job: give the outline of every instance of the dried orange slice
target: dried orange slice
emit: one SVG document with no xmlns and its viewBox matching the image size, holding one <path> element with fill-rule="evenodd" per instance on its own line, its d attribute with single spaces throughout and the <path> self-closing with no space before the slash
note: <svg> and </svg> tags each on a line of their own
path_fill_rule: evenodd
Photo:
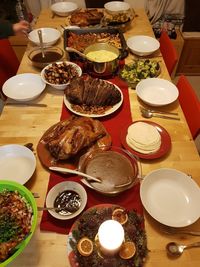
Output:
<svg viewBox="0 0 200 267">
<path fill-rule="evenodd" d="M 91 255 L 91 254 L 93 251 L 93 243 L 89 238 L 85 237 L 84 237 L 80 239 L 77 245 L 77 248 L 79 252 L 82 256 L 87 256 Z"/>
<path fill-rule="evenodd" d="M 124 242 L 121 247 L 119 252 L 119 256 L 123 259 L 129 259 L 133 257 L 135 255 L 136 249 L 134 242 L 128 241 L 126 242 Z"/>
<path fill-rule="evenodd" d="M 112 214 L 112 219 L 117 221 L 123 225 L 124 224 L 128 221 L 128 217 L 127 213 L 124 209 L 118 208 L 114 210 Z"/>
</svg>

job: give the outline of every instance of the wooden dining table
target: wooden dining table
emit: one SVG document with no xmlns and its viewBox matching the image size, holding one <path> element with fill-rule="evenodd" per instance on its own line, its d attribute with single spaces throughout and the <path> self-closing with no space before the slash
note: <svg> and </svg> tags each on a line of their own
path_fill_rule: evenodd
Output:
<svg viewBox="0 0 200 267">
<path fill-rule="evenodd" d="M 49 171 L 43 167 L 38 157 L 36 150 L 38 142 L 45 131 L 52 125 L 59 121 L 63 102 L 63 92 L 47 86 L 44 92 L 36 99 L 23 105 L 5 105 L 2 115 L 0 117 L 0 145 L 33 143 L 35 157 L 37 161 L 37 165 L 35 173 L 25 185 L 30 191 L 38 193 L 40 197 L 36 199 L 37 206 L 44 206 L 45 199 L 49 180 Z M 155 118 L 147 119 L 164 127 L 170 135 L 172 144 L 170 152 L 162 157 L 152 160 L 141 160 L 142 172 L 143 176 L 154 170 L 161 168 L 173 168 L 190 175 L 200 187 L 200 158 L 183 113 L 178 100 L 168 106 L 160 107 L 161 111 L 167 111 L 178 112 L 179 121 L 159 118 Z M 165 247 L 168 242 L 173 241 L 180 243 L 188 244 L 193 242 L 200 241 L 200 236 L 180 235 L 170 235 L 163 232 L 161 224 L 154 219 L 144 209 L 145 227 L 147 237 L 149 253 L 144 266 L 149 267 L 189 267 L 200 266 L 200 248 L 189 249 L 185 251 L 181 257 L 175 259 L 168 256 Z M 42 212 L 39 212 L 37 228 L 29 244 L 25 249 L 9 266 L 30 267 L 65 267 L 70 266 L 67 257 L 67 235 L 40 230 L 40 224 Z M 143 35 L 154 36 L 150 23 L 143 9 L 135 10 L 136 15 L 132 22 L 131 27 L 124 34 L 126 41 L 130 36 L 137 35 Z M 52 19 L 52 14 L 50 9 L 43 9 L 34 28 L 45 27 L 51 27 L 56 28 L 62 32 L 63 30 L 61 25 L 67 26 L 67 18 L 55 16 Z M 141 103 L 136 94 L 135 90 L 129 88 L 130 107 L 133 121 L 135 121 L 143 119 L 139 107 Z M 29 42 L 25 53 L 19 68 L 18 73 L 40 73 L 39 69 L 33 67 L 27 56 L 29 50 L 35 46 Z M 151 56 L 152 59 L 159 60 L 161 68 L 160 78 L 171 80 L 160 52 L 159 51 Z M 200 231 L 200 218 L 194 224 L 186 227 L 187 230 L 196 230 Z M 126 64 L 136 57 L 130 52 L 128 56 L 125 60 Z M 64 41 L 62 36 L 55 46 L 64 47 Z M 33 106 L 29 103 L 41 103 L 46 104 L 46 107 Z M 67 52 L 64 59 L 68 59 Z M 8 101 L 13 102 L 10 98 Z"/>
</svg>

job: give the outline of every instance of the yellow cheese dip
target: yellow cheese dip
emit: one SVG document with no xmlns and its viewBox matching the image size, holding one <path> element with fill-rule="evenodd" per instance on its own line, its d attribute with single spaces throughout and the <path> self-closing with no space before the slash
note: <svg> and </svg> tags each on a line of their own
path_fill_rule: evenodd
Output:
<svg viewBox="0 0 200 267">
<path fill-rule="evenodd" d="M 105 50 L 99 50 L 97 51 L 92 51 L 87 53 L 86 55 L 89 60 L 101 63 L 102 62 L 108 62 L 116 59 L 118 56 L 117 54 L 111 51 Z"/>
</svg>

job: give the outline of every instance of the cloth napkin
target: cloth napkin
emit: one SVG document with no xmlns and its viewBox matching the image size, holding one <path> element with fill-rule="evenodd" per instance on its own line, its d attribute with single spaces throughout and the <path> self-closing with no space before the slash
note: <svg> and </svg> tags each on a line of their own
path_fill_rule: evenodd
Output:
<svg viewBox="0 0 200 267">
<path fill-rule="evenodd" d="M 120 136 L 120 130 L 123 125 L 128 124 L 132 122 L 129 97 L 127 84 L 121 80 L 117 77 L 114 78 L 109 80 L 118 86 L 121 90 L 124 98 L 122 106 L 116 111 L 111 115 L 100 118 L 99 119 L 103 124 L 106 129 L 112 138 L 112 145 L 121 147 Z M 88 198 L 86 209 L 87 209 L 96 205 L 106 203 L 115 204 L 123 207 L 129 210 L 135 210 L 142 215 L 142 206 L 140 198 L 140 187 L 139 183 L 130 189 L 116 196 L 112 197 L 106 196 L 99 193 L 83 185 L 86 190 Z M 68 234 L 71 228 L 77 217 L 69 220 L 63 221 L 56 219 L 49 214 L 48 211 L 44 211 L 42 217 L 40 228 L 42 230 L 50 231 L 59 233 L 64 234 Z M 52 173 L 50 175 L 48 187 L 47 192 L 56 184 L 64 181 L 73 181 L 80 182 L 80 178 L 76 176 L 67 176 L 67 180 L 65 175 Z M 73 114 L 63 105 L 60 120 L 66 119 Z"/>
</svg>

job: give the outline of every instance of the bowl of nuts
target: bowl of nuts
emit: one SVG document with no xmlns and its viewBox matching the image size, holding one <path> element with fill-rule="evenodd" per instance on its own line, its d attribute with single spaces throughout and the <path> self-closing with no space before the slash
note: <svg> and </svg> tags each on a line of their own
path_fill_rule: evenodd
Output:
<svg viewBox="0 0 200 267">
<path fill-rule="evenodd" d="M 64 90 L 72 78 L 76 77 L 80 77 L 82 74 L 82 69 L 76 64 L 72 62 L 66 61 L 61 61 L 63 62 L 58 62 L 47 65 L 46 67 L 42 69 L 41 73 L 41 77 L 44 82 L 49 85 L 56 89 L 60 90 Z"/>
</svg>

